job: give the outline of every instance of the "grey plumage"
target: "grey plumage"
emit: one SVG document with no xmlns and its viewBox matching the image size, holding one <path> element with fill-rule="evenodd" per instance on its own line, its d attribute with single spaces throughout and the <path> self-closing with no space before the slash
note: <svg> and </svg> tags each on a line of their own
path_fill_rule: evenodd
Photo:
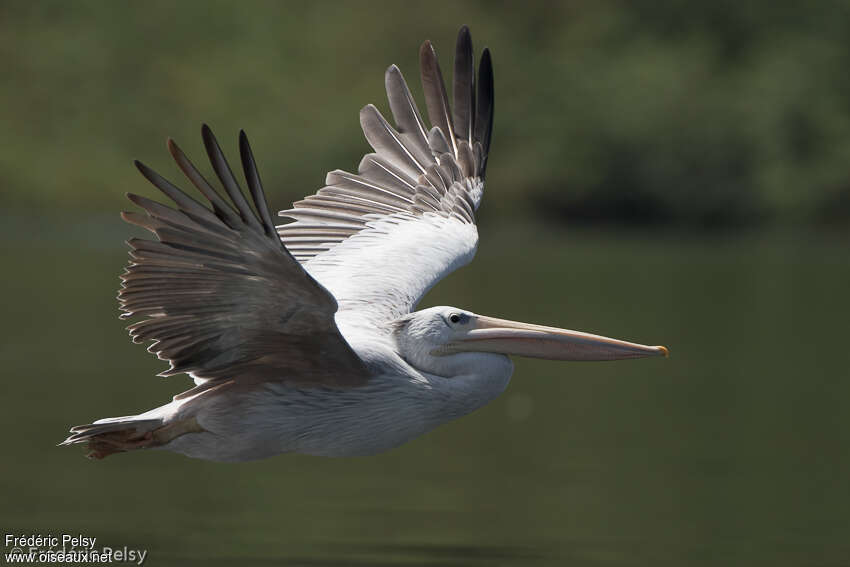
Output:
<svg viewBox="0 0 850 567">
<path fill-rule="evenodd" d="M 425 41 L 420 48 L 420 71 L 423 88 L 425 94 L 426 106 L 431 124 L 440 129 L 452 146 L 452 150 L 456 152 L 455 135 L 452 116 L 445 87 L 436 52 L 430 41 Z"/>
<path fill-rule="evenodd" d="M 304 264 L 365 229 L 370 221 L 379 216 L 398 214 L 420 215 L 430 213 L 454 216 L 464 222 L 473 223 L 485 171 L 493 118 L 493 78 L 489 52 L 485 48 L 476 82 L 472 42 L 468 28 L 464 25 L 459 32 L 455 54 L 453 89 L 454 110 L 450 107 L 436 52 L 427 40 L 420 50 L 421 73 L 427 109 L 432 127 L 426 126 L 400 70 L 392 64 L 384 76 L 390 109 L 396 124 L 395 128 L 388 123 L 374 105 L 367 105 L 360 111 L 361 124 L 365 137 L 376 152 L 363 157 L 356 174 L 335 170 L 327 175 L 325 187 L 279 214 L 295 221 L 277 228 L 280 237 L 298 261 Z"/>
<path fill-rule="evenodd" d="M 385 75 L 385 85 L 389 104 L 399 132 L 413 138 L 415 144 L 421 147 L 427 147 L 427 129 L 401 72 L 396 65 L 391 65 Z"/>
<path fill-rule="evenodd" d="M 154 341 L 149 350 L 172 364 L 163 375 L 188 372 L 199 378 L 211 380 L 229 379 L 241 384 L 274 381 L 331 386 L 355 386 L 366 382 L 369 373 L 338 332 L 334 320 L 336 301 L 293 259 L 276 234 L 246 135 L 240 134 L 240 151 L 257 217 L 246 199 L 210 129 L 205 125 L 202 131 L 208 154 L 232 204 L 224 200 L 172 140 L 168 145 L 179 167 L 213 205 L 212 212 L 140 162 L 136 164 L 145 177 L 179 205 L 179 211 L 142 197 L 130 194 L 128 198 L 148 213 L 123 213 L 123 219 L 152 231 L 160 241 L 130 239 L 132 262 L 123 275 L 119 301 L 125 317 L 141 316 L 145 319 L 128 327 L 135 342 Z M 327 358 L 303 356 L 318 349 L 331 355 Z"/>
<path fill-rule="evenodd" d="M 413 144 L 408 145 L 395 130 L 383 117 L 374 105 L 368 104 L 360 112 L 361 126 L 367 140 L 376 152 L 402 171 L 409 177 L 415 178 L 424 173 L 429 165 L 435 162 L 430 152 L 426 154 L 422 148 L 415 149 Z"/>
</svg>

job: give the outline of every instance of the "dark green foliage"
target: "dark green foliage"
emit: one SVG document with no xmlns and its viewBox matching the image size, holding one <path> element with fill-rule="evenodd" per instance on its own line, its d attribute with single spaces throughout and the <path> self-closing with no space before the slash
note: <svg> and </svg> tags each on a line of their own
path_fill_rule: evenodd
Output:
<svg viewBox="0 0 850 567">
<path fill-rule="evenodd" d="M 583 1 L 500 5 L 484 2 L 434 8 L 432 3 L 390 3 L 74 2 L 5 3 L 0 12 L 0 114 L 5 142 L 0 157 L 3 208 L 117 208 L 124 190 L 140 190 L 144 183 L 129 166 L 131 158 L 162 164 L 160 142 L 171 134 L 194 156 L 203 150 L 191 145 L 203 120 L 224 134 L 244 128 L 251 134 L 272 207 L 279 209 L 320 187 L 328 169 L 353 169 L 367 148 L 358 129 L 357 110 L 370 101 L 386 112 L 382 71 L 397 62 L 419 96 L 417 48 L 426 37 L 433 40 L 447 73 L 458 25 L 469 24 L 477 53 L 487 44 L 493 51 L 497 105 L 485 213 L 501 219 L 517 211 L 544 214 L 563 222 L 671 223 L 700 226 L 731 226 L 768 222 L 781 224 L 848 223 L 850 216 L 850 9 L 845 2 L 610 2 Z"/>
</svg>

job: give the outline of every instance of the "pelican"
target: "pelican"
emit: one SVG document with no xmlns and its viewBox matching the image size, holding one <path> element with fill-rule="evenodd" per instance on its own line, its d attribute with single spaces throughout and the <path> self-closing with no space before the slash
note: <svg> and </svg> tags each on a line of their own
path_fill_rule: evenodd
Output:
<svg viewBox="0 0 850 567">
<path fill-rule="evenodd" d="M 643 345 L 586 333 L 483 316 L 460 308 L 441 306 L 415 311 L 416 304 L 437 281 L 472 260 L 478 241 L 475 214 L 482 197 L 493 123 L 494 85 L 490 51 L 484 48 L 476 76 L 471 35 L 464 25 L 457 36 L 451 107 L 435 51 L 428 40 L 419 49 L 421 76 L 430 128 L 425 124 L 400 70 L 392 64 L 384 79 L 395 128 L 370 104 L 359 112 L 362 129 L 374 152 L 364 156 L 356 174 L 336 169 L 327 174 L 326 186 L 279 214 L 291 222 L 275 227 L 246 134 L 240 131 L 239 150 L 249 197 L 243 192 L 209 126 L 202 126 L 202 139 L 212 167 L 227 197 L 221 195 L 170 138 L 166 144 L 177 165 L 206 201 L 201 203 L 137 160 L 139 172 L 174 203 L 170 206 L 130 193 L 127 198 L 145 212 L 123 212 L 122 219 L 151 231 L 157 240 L 129 239 L 130 257 L 118 296 L 123 318 L 137 318 L 127 329 L 135 343 L 151 342 L 148 350 L 171 364 L 161 375 L 189 374 L 196 386 L 175 396 L 171 402 L 138 415 L 102 419 L 72 429 L 64 444 L 87 443 L 91 459 L 142 448 L 158 448 L 213 461 L 246 461 L 292 452 L 326 456 L 372 455 L 394 448 L 444 423 L 482 407 L 504 391 L 514 370 L 510 355 L 570 361 L 611 360 L 667 355 L 666 347 Z"/>
</svg>

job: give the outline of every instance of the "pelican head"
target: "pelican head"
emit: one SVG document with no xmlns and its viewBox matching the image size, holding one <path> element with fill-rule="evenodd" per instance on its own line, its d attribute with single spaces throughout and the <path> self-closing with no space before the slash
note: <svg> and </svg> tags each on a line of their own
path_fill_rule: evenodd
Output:
<svg viewBox="0 0 850 567">
<path fill-rule="evenodd" d="M 395 321 L 395 337 L 403 357 L 416 368 L 444 376 L 466 374 L 470 366 L 482 360 L 482 353 L 486 353 L 486 358 L 513 355 L 554 360 L 575 361 L 604 361 L 669 355 L 665 346 L 649 346 L 582 332 L 507 320 L 476 314 L 466 310 L 447 306 L 438 306 L 412 313 Z"/>
</svg>

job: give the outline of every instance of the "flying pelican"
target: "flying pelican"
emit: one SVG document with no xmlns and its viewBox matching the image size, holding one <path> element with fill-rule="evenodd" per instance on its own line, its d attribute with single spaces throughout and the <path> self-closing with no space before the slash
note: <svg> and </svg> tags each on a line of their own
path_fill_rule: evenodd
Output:
<svg viewBox="0 0 850 567">
<path fill-rule="evenodd" d="M 279 214 L 294 221 L 275 227 L 247 137 L 240 131 L 239 150 L 251 202 L 246 199 L 211 130 L 204 124 L 201 135 L 211 164 L 229 199 L 221 196 L 170 138 L 167 148 L 186 177 L 210 204 L 202 204 L 140 162 L 135 162 L 142 175 L 176 204 L 176 209 L 131 193 L 128 198 L 146 212 L 122 212 L 122 219 L 154 233 L 158 240 L 130 239 L 130 259 L 118 297 L 123 317 L 142 317 L 127 328 L 135 343 L 153 341 L 148 350 L 171 365 L 161 376 L 187 373 L 196 385 L 167 404 L 138 415 L 103 419 L 73 428 L 63 444 L 88 443 L 91 458 L 142 448 L 159 448 L 214 461 L 246 461 L 289 452 L 329 456 L 371 455 L 396 447 L 440 425 L 484 406 L 505 390 L 514 368 L 508 354 L 557 360 L 616 360 L 668 354 L 664 346 L 647 346 L 586 333 L 492 318 L 449 306 L 413 311 L 421 297 L 444 276 L 471 261 L 478 244 L 475 212 L 481 201 L 493 122 L 494 95 L 491 56 L 484 48 L 476 79 L 471 35 L 464 25 L 457 36 L 451 109 L 436 54 L 428 40 L 420 48 L 421 77 L 431 129 L 426 126 L 398 67 L 391 65 L 384 77 L 395 128 L 370 104 L 360 111 L 361 128 L 374 151 L 363 158 L 356 174 L 335 170 L 327 175 L 325 187 Z"/>
</svg>

